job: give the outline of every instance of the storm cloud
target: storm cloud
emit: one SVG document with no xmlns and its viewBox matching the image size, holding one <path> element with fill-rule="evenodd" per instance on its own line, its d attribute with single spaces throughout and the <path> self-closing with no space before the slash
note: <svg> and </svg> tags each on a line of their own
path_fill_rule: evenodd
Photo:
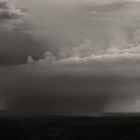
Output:
<svg viewBox="0 0 140 140">
<path fill-rule="evenodd" d="M 1 90 L 5 93 L 6 103 L 5 107 L 10 110 L 27 113 L 41 113 L 56 114 L 91 115 L 95 113 L 104 112 L 114 112 L 118 111 L 126 112 L 130 111 L 131 112 L 135 110 L 134 104 L 138 105 L 137 103 L 139 99 L 139 86 L 140 76 L 139 72 L 140 68 L 138 64 L 140 63 L 135 61 L 127 62 L 129 61 L 111 62 L 95 62 L 90 63 L 64 63 L 59 64 L 35 65 L 23 65 L 16 67 L 9 67 L 1 69 L 1 77 L 3 77 L 1 80 L 2 85 Z M 2 81 L 4 78 L 4 84 Z M 137 109 L 138 112 L 138 106 Z"/>
<path fill-rule="evenodd" d="M 50 0 L 46 1 L 42 0 L 32 0 L 28 1 L 22 0 L 14 0 L 14 3 L 19 7 L 28 9 L 28 17 L 26 27 L 24 30 L 13 30 L 1 32 L 0 44 L 3 44 L 0 48 L 0 60 L 1 64 L 0 69 L 0 92 L 1 100 L 0 102 L 1 108 L 14 111 L 28 113 L 38 113 L 58 114 L 91 115 L 97 112 L 129 112 L 140 111 L 139 106 L 140 95 L 139 93 L 140 89 L 139 85 L 140 81 L 140 65 L 139 67 L 140 56 L 140 1 L 136 0 L 126 0 L 122 1 L 110 0 L 76 0 Z M 3 3 L 0 9 L 6 9 L 9 15 L 5 15 L 1 16 L 3 23 L 8 21 L 9 22 L 24 18 L 24 13 L 20 10 L 14 7 L 9 2 Z M 8 41 L 4 38 L 8 37 Z"/>
</svg>

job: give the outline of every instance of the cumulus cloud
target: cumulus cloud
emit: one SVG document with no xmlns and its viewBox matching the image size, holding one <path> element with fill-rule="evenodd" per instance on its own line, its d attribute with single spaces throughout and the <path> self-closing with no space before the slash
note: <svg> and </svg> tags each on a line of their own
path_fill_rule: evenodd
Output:
<svg viewBox="0 0 140 140">
<path fill-rule="evenodd" d="M 9 0 L 0 0 L 0 24 L 2 27 L 9 28 L 13 28 L 18 25 L 20 25 L 23 23 L 23 19 L 27 16 L 26 15 L 23 11 L 22 9 L 18 8 Z"/>
<path fill-rule="evenodd" d="M 48 51 L 48 52 L 45 53 L 43 58 L 38 59 L 40 60 L 35 61 L 32 57 L 33 56 L 28 56 L 27 58 L 27 62 L 28 64 L 41 63 L 39 64 L 44 63 L 49 64 L 57 61 L 57 57 L 54 55 L 53 54 L 53 53 Z"/>
<path fill-rule="evenodd" d="M 53 53 L 54 52 L 46 52 L 43 58 L 39 59 L 40 60 L 35 61 L 30 57 L 27 58 L 27 62 L 30 63 L 40 63 L 44 64 L 57 63 L 62 63 L 77 62 L 94 61 L 103 61 L 101 62 L 108 61 L 117 61 L 129 59 L 136 60 L 140 60 L 140 45 L 138 39 L 136 39 L 135 43 L 131 44 L 129 44 L 125 43 L 128 45 L 124 48 L 120 48 L 119 50 L 118 46 L 111 44 L 111 45 L 108 49 L 104 50 L 100 50 L 97 52 L 94 51 L 94 47 L 92 42 L 88 39 L 86 39 L 83 44 L 82 43 L 79 47 L 75 47 L 70 49 L 65 49 L 60 52 L 59 51 L 56 57 Z M 124 42 L 122 42 L 122 43 L 124 46 Z M 136 32 L 138 32 L 137 30 Z"/>
<path fill-rule="evenodd" d="M 72 47 L 62 47 L 56 52 L 51 51 L 47 51 L 44 55 L 44 57 L 39 59 L 38 61 L 34 60 L 29 57 L 27 59 L 27 63 L 47 64 L 54 63 L 66 63 L 73 62 L 94 61 L 115 61 L 127 59 L 139 60 L 140 58 L 140 30 L 139 28 L 135 31 L 133 39 L 129 41 L 128 42 L 126 38 L 127 38 L 125 33 L 120 31 L 109 29 L 111 32 L 112 37 L 110 43 L 110 45 L 106 47 L 98 46 L 95 47 L 96 44 L 89 39 L 85 39 L 85 41 L 78 46 Z M 111 2 L 110 0 L 107 0 L 106 3 L 98 4 L 98 7 L 96 4 L 91 6 L 90 8 L 88 7 L 92 14 L 93 18 L 93 20 L 98 19 L 110 20 L 114 20 L 113 25 L 115 21 L 125 24 L 125 28 L 128 24 L 133 28 L 139 26 L 139 21 L 138 16 L 139 18 L 140 11 L 139 6 L 140 8 L 140 2 L 136 0 L 132 1 L 126 1 L 128 0 L 122 1 L 115 1 Z M 90 0 L 90 1 L 94 1 L 95 2 L 94 0 Z M 102 38 L 100 38 L 101 40 L 102 42 Z M 94 49 L 98 47 L 98 49 Z"/>
<path fill-rule="evenodd" d="M 33 56 L 28 56 L 27 59 L 27 63 L 32 64 L 30 63 L 34 63 L 34 61 L 32 57 Z"/>
</svg>

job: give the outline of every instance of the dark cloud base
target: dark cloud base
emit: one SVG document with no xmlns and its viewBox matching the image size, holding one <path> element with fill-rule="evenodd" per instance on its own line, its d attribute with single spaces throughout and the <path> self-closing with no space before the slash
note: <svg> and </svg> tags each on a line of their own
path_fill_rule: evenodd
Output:
<svg viewBox="0 0 140 140">
<path fill-rule="evenodd" d="M 91 115 L 98 112 L 102 112 L 111 110 L 115 112 L 116 108 L 113 109 L 114 104 L 117 104 L 117 110 L 121 110 L 139 100 L 139 84 L 140 80 L 139 76 L 135 77 L 127 76 L 123 76 L 118 73 L 118 74 L 114 71 L 111 72 L 108 68 L 109 64 L 104 67 L 98 64 L 90 68 L 84 69 L 83 66 L 70 66 L 66 65 L 56 66 L 52 66 L 52 67 L 48 65 L 44 66 L 31 66 L 11 67 L 1 70 L 1 80 L 5 82 L 2 84 L 1 88 L 6 98 L 6 109 L 18 112 L 25 113 L 36 113 L 59 114 L 88 115 Z M 123 73 L 129 73 L 125 68 Z"/>
</svg>

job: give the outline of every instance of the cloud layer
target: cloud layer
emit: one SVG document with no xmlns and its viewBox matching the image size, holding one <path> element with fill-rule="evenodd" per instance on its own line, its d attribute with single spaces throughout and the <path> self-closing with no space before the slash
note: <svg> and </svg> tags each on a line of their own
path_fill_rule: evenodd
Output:
<svg viewBox="0 0 140 140">
<path fill-rule="evenodd" d="M 2 28 L 5 27 L 5 29 L 9 29 L 19 26 L 17 25 L 21 25 L 23 23 L 23 19 L 27 16 L 23 11 L 22 9 L 18 8 L 9 0 L 0 0 L 0 26 L 2 26 Z"/>
<path fill-rule="evenodd" d="M 123 47 L 125 43 L 125 48 L 119 49 L 117 45 L 116 47 L 116 44 L 111 44 L 109 48 L 105 50 L 106 49 L 99 50 L 96 52 L 94 51 L 94 47 L 92 42 L 88 39 L 86 39 L 79 47 L 69 48 L 71 49 L 65 48 L 62 50 L 55 55 L 54 56 L 53 52 L 46 52 L 44 56 L 45 57 L 38 60 L 39 61 L 34 61 L 32 57 L 30 55 L 27 59 L 27 63 L 41 63 L 43 64 L 60 62 L 59 63 L 79 62 L 92 61 L 101 61 L 103 62 L 108 61 L 112 61 L 131 60 L 140 60 L 140 53 L 139 34 L 139 29 L 137 29 L 134 40 L 133 44 L 131 44 L 127 42 L 122 42 Z"/>
</svg>

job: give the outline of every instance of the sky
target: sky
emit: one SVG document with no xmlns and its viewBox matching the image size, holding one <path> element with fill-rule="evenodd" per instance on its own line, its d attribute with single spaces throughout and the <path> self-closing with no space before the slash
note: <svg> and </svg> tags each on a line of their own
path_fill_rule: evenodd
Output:
<svg viewBox="0 0 140 140">
<path fill-rule="evenodd" d="M 140 0 L 54 0 L 0 0 L 0 85 L 0 109 L 4 110 L 8 110 L 26 113 L 40 113 L 74 115 L 93 115 L 94 113 L 107 112 L 140 112 L 140 72 L 139 74 L 140 68 L 139 64 L 140 60 Z"/>
</svg>

